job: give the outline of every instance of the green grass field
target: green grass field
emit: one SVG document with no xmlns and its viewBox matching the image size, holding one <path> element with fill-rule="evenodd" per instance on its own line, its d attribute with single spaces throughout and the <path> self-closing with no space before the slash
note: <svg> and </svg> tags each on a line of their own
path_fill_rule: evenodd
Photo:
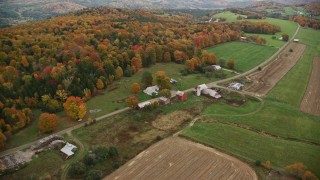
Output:
<svg viewBox="0 0 320 180">
<path fill-rule="evenodd" d="M 320 153 L 320 147 L 302 143 L 282 140 L 260 135 L 254 132 L 236 127 L 217 123 L 196 123 L 196 124 L 183 130 L 182 135 L 186 136 L 197 141 L 204 143 L 239 157 L 252 161 L 260 160 L 262 163 L 270 159 L 272 166 L 282 168 L 295 162 L 302 162 L 312 171 L 319 176 L 320 169 L 319 165 Z"/>
<path fill-rule="evenodd" d="M 302 57 L 294 67 L 284 76 L 264 99 L 265 103 L 263 108 L 259 112 L 245 116 L 240 115 L 255 110 L 258 105 L 254 102 L 249 102 L 249 104 L 243 106 L 238 109 L 222 103 L 210 104 L 201 114 L 209 118 L 208 122 L 214 122 L 216 120 L 234 123 L 247 126 L 282 137 L 303 140 L 320 143 L 320 117 L 310 115 L 300 112 L 299 107 L 308 83 L 312 68 L 312 63 L 313 57 L 320 55 L 320 31 L 309 29 L 301 29 L 297 37 L 301 42 L 306 44 L 307 48 Z M 253 132 L 239 128 L 220 124 L 198 124 L 194 127 L 186 129 L 183 134 L 191 138 L 213 146 L 240 157 L 250 160 L 269 160 L 276 166 L 282 168 L 288 164 L 295 162 L 302 162 L 315 173 L 320 176 L 319 161 L 319 147 L 307 144 L 281 140 L 263 136 Z M 234 116 L 237 112 L 240 116 Z M 222 117 L 220 114 L 226 114 Z"/>
<path fill-rule="evenodd" d="M 235 65 L 235 69 L 243 72 L 248 70 L 263 62 L 264 61 L 274 54 L 277 50 L 276 48 L 268 46 L 265 46 L 248 43 L 242 42 L 228 42 L 230 43 L 226 43 L 211 47 L 212 48 L 207 48 L 208 53 L 215 53 L 218 59 L 223 58 L 227 60 L 232 59 L 236 62 Z"/>
<path fill-rule="evenodd" d="M 249 19 L 246 21 L 259 22 L 267 22 L 281 27 L 281 32 L 275 34 L 275 35 L 277 38 L 276 39 L 272 39 L 272 36 L 274 35 L 258 34 L 254 34 L 246 33 L 249 35 L 257 35 L 266 39 L 267 40 L 267 44 L 266 45 L 277 47 L 280 47 L 286 43 L 277 39 L 282 36 L 282 33 L 285 33 L 289 35 L 289 37 L 292 37 L 297 27 L 297 23 L 296 23 L 292 21 L 283 20 L 271 18 L 267 18 L 265 19 L 257 20 L 253 19 Z M 237 20 L 237 15 L 229 11 L 224 11 L 226 12 L 219 13 L 214 15 L 215 18 L 222 17 L 228 19 L 225 21 L 232 22 L 238 22 L 243 20 Z"/>
<path fill-rule="evenodd" d="M 292 7 L 284 7 L 285 13 L 287 15 L 291 16 L 296 14 L 296 12 L 293 8 L 292 10 Z"/>
</svg>

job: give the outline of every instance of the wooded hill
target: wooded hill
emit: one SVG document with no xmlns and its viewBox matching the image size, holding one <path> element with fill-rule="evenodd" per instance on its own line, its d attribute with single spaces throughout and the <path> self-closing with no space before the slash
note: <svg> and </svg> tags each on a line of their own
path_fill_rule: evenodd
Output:
<svg viewBox="0 0 320 180">
<path fill-rule="evenodd" d="M 158 62 L 171 62 L 182 63 L 196 56 L 202 56 L 199 51 L 203 48 L 226 42 L 239 40 L 242 32 L 274 34 L 273 33 L 280 31 L 280 27 L 265 23 L 242 22 L 228 23 L 195 24 L 191 22 L 188 17 L 180 16 L 158 16 L 142 10 L 134 10 L 100 7 L 80 11 L 63 16 L 37 22 L 1 29 L 0 34 L 0 119 L 0 127 L 2 132 L 8 135 L 27 125 L 32 119 L 32 111 L 28 108 L 39 108 L 47 112 L 60 112 L 63 108 L 63 104 L 68 96 L 77 96 L 86 100 L 96 95 L 98 91 L 104 89 L 123 76 L 131 76 L 143 67 L 148 67 Z"/>
</svg>

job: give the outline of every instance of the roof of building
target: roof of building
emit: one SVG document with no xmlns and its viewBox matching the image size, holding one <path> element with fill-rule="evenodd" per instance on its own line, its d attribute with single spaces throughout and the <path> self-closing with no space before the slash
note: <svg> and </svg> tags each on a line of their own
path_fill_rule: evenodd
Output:
<svg viewBox="0 0 320 180">
<path fill-rule="evenodd" d="M 222 69 L 220 65 L 212 65 L 212 67 L 218 70 Z"/>
<path fill-rule="evenodd" d="M 138 104 L 139 109 L 140 108 L 144 108 L 146 106 L 151 105 L 151 102 L 149 101 L 144 101 L 146 102 L 142 102 Z"/>
<path fill-rule="evenodd" d="M 183 96 L 185 93 L 182 91 L 178 91 L 177 90 L 176 95 L 181 96 Z"/>
<path fill-rule="evenodd" d="M 167 99 L 169 98 L 163 97 L 158 98 L 162 101 L 166 101 L 170 99 Z"/>
<path fill-rule="evenodd" d="M 151 96 L 154 92 L 155 93 L 158 94 L 159 88 L 159 87 L 155 85 L 156 86 L 151 86 L 146 88 L 143 92 Z"/>
<path fill-rule="evenodd" d="M 200 89 L 201 90 L 209 88 L 205 85 L 207 84 L 200 84 L 202 85 L 199 85 L 196 87 Z"/>
<path fill-rule="evenodd" d="M 75 145 L 68 143 L 60 150 L 60 151 L 67 155 L 68 157 L 73 155 L 74 153 L 74 149 L 78 149 L 77 148 Z"/>
</svg>

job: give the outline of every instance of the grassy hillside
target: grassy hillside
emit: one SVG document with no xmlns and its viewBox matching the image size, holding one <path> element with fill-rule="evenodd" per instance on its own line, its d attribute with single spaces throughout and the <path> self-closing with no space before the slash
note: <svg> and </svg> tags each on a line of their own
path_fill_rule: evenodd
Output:
<svg viewBox="0 0 320 180">
<path fill-rule="evenodd" d="M 276 52 L 277 49 L 273 47 L 267 46 L 258 45 L 249 43 L 239 42 L 228 42 L 230 43 L 225 43 L 220 45 L 209 48 L 206 49 L 210 53 L 215 53 L 218 59 L 223 58 L 227 60 L 231 59 L 235 61 L 236 62 L 235 69 L 243 72 L 248 70 L 263 62 Z"/>
</svg>

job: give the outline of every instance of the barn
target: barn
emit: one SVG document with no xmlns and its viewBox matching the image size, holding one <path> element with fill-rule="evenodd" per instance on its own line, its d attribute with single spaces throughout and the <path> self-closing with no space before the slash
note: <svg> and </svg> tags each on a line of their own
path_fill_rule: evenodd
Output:
<svg viewBox="0 0 320 180">
<path fill-rule="evenodd" d="M 181 91 L 177 91 L 176 94 L 176 96 L 178 100 L 183 102 L 187 100 L 187 93 Z"/>
<path fill-rule="evenodd" d="M 218 92 L 212 89 L 205 89 L 202 91 L 202 95 L 203 94 L 206 96 L 216 99 L 218 99 L 222 97 Z"/>
</svg>

